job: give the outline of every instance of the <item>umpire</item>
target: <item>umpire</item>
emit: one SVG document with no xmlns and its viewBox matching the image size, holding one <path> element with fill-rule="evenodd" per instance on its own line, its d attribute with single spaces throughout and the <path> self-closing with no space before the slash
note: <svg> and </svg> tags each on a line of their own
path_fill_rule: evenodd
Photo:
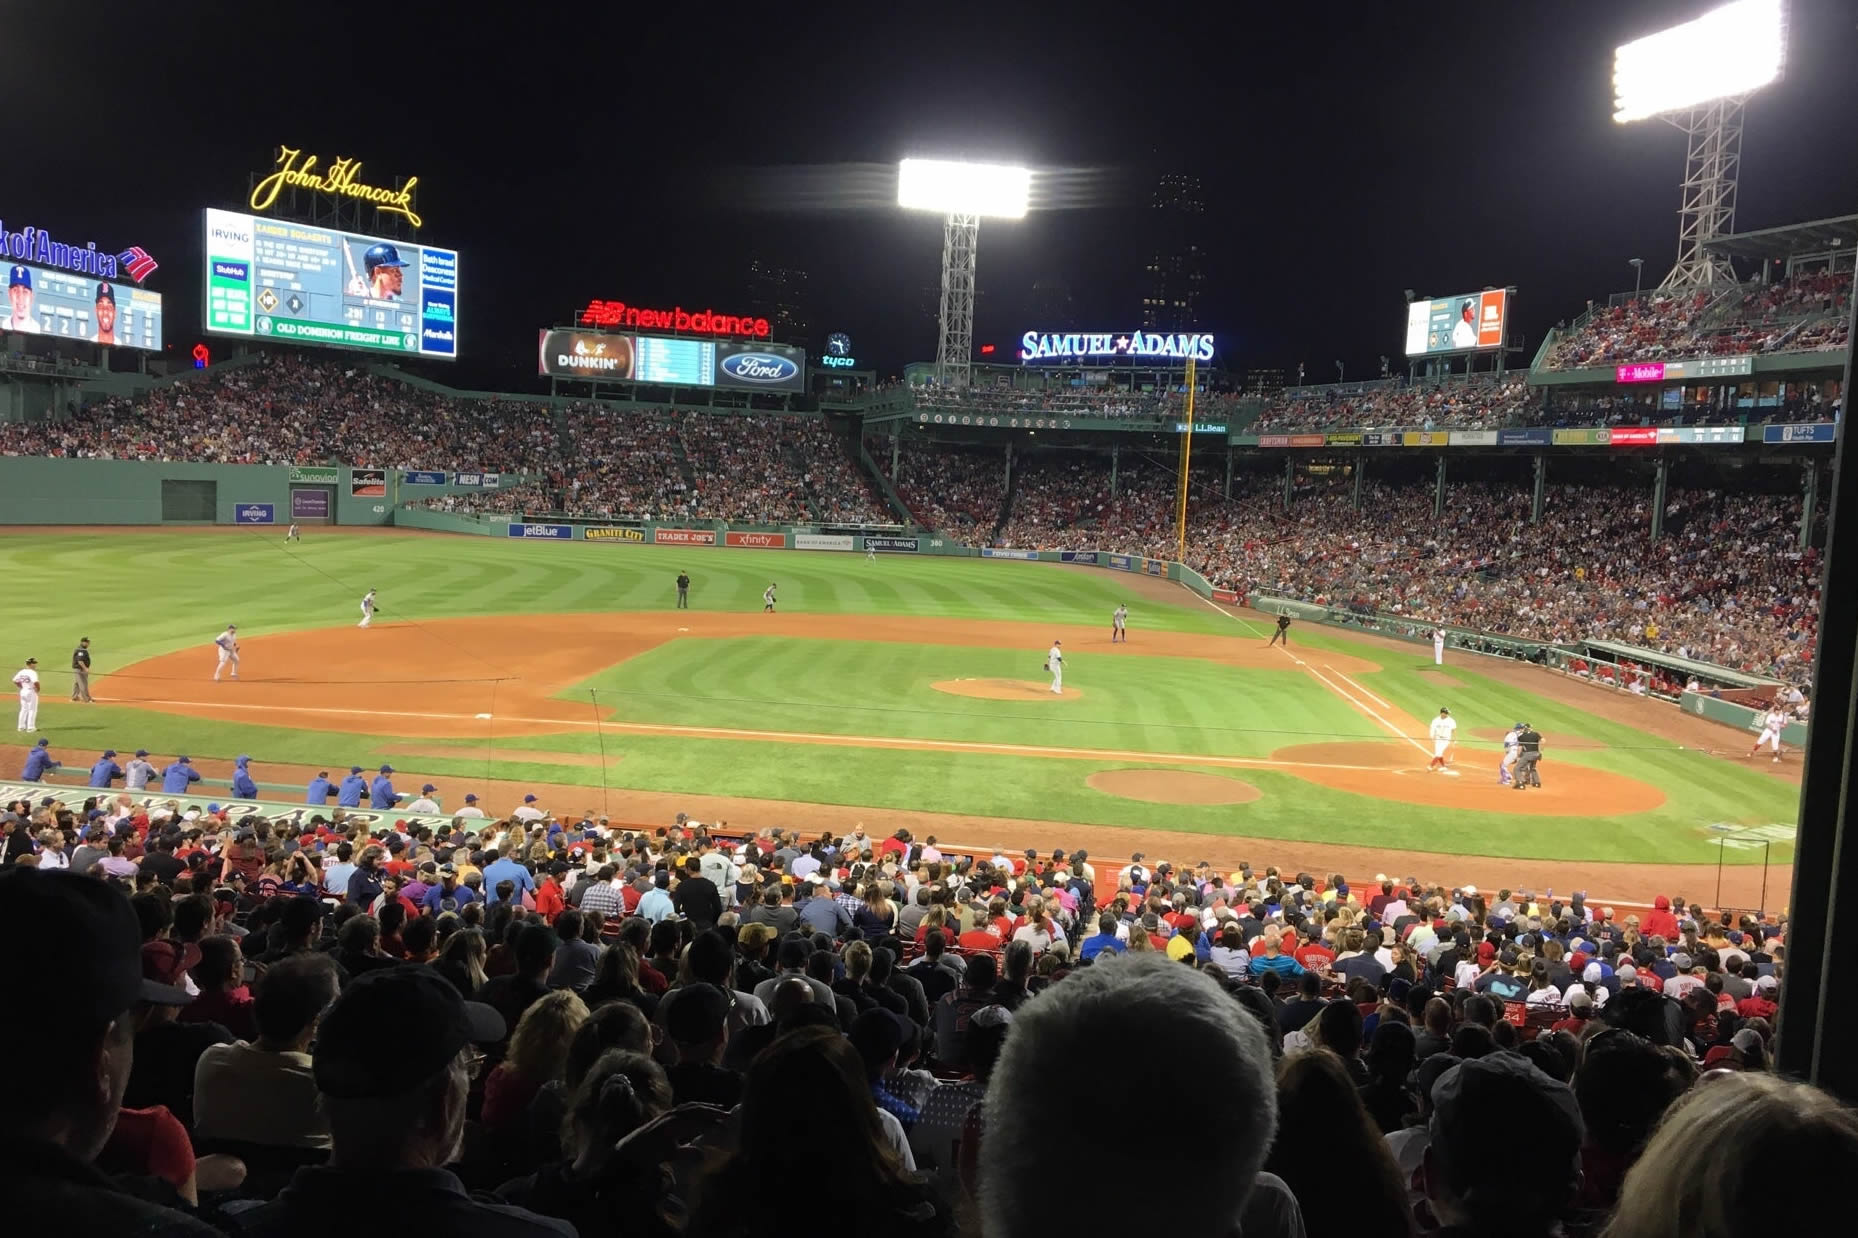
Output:
<svg viewBox="0 0 1858 1238">
<path fill-rule="evenodd" d="M 88 636 L 81 639 L 71 655 L 72 685 L 70 700 L 77 702 L 94 703 L 89 688 L 89 677 L 91 665 L 90 643 Z"/>
<path fill-rule="evenodd" d="M 676 587 L 677 595 L 676 608 L 683 609 L 688 609 L 688 591 L 690 584 L 690 579 L 687 572 L 680 571 L 676 579 Z"/>
<path fill-rule="evenodd" d="M 1513 778 L 1514 789 L 1519 791 L 1529 786 L 1541 789 L 1537 766 L 1542 756 L 1542 735 L 1526 722 L 1518 736 L 1518 756 Z"/>
</svg>

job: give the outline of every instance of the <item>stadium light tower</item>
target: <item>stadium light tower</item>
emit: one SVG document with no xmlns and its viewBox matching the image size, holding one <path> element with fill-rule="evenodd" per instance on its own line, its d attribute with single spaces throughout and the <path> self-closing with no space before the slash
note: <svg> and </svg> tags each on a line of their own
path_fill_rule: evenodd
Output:
<svg viewBox="0 0 1858 1238">
<path fill-rule="evenodd" d="M 1031 173 L 1025 167 L 906 158 L 899 164 L 898 203 L 902 208 L 937 212 L 945 216 L 940 295 L 937 383 L 946 386 L 966 387 L 970 385 L 978 230 L 981 217 L 1022 219 L 1028 210 Z"/>
<path fill-rule="evenodd" d="M 1734 276 L 1730 264 L 1707 249 L 1705 243 L 1733 232 L 1745 101 L 1751 93 L 1781 77 L 1785 63 L 1786 15 L 1785 0 L 1736 0 L 1690 21 L 1615 49 L 1615 122 L 1624 123 L 1660 116 L 1687 134 L 1687 159 L 1679 213 L 1678 261 L 1659 286 L 1662 291 L 1707 286 Z"/>
</svg>

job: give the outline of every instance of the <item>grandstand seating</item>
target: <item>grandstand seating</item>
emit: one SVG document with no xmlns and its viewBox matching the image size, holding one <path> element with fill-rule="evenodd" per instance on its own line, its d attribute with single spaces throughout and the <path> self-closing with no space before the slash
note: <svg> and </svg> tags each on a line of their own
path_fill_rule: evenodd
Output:
<svg viewBox="0 0 1858 1238">
<path fill-rule="evenodd" d="M 1833 351 L 1845 347 L 1849 324 L 1850 274 L 1815 273 L 1769 284 L 1755 284 L 1667 296 L 1655 293 L 1596 309 L 1556 339 L 1545 363 L 1545 369 L 1564 370 L 1711 355 Z"/>
</svg>

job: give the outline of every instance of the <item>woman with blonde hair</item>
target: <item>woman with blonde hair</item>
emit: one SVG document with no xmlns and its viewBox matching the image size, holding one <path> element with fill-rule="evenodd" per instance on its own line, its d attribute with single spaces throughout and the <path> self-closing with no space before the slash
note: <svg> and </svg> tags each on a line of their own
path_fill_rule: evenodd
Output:
<svg viewBox="0 0 1858 1238">
<path fill-rule="evenodd" d="M 1130 953 L 1155 952 L 1156 948 L 1149 934 L 1140 922 L 1129 926 L 1126 950 Z"/>
<path fill-rule="evenodd" d="M 506 1164 L 526 1170 L 535 1167 L 523 1153 L 529 1129 L 528 1110 L 542 1087 L 560 1076 L 567 1048 L 589 1013 L 581 998 L 570 990 L 556 990 L 535 1001 L 523 1012 L 509 1043 L 507 1056 L 486 1079 L 481 1121 L 495 1148 Z"/>
<path fill-rule="evenodd" d="M 1032 948 L 1035 955 L 1042 954 L 1051 948 L 1055 940 L 1062 940 L 1062 931 L 1057 929 L 1047 912 L 1041 899 L 1035 897 L 1026 899 L 1025 907 L 1028 922 L 1013 931 L 1011 940 L 1027 942 Z"/>
<path fill-rule="evenodd" d="M 487 950 L 484 934 L 479 928 L 459 928 L 448 937 L 441 948 L 436 970 L 458 990 L 461 996 L 468 1000 L 472 1000 L 488 979 L 484 966 Z"/>
<path fill-rule="evenodd" d="M 38 865 L 41 869 L 65 869 L 69 867 L 69 861 L 63 849 L 65 839 L 61 831 L 55 828 L 47 828 L 39 831 L 36 840 L 39 846 Z"/>
<path fill-rule="evenodd" d="M 1780 1215 L 1836 1217 L 1840 1187 L 1858 1174 L 1858 1113 L 1816 1087 L 1757 1072 L 1707 1078 L 1671 1107 L 1621 1187 L 1619 1207 L 1603 1238 L 1733 1238 L 1773 1230 Z"/>
</svg>

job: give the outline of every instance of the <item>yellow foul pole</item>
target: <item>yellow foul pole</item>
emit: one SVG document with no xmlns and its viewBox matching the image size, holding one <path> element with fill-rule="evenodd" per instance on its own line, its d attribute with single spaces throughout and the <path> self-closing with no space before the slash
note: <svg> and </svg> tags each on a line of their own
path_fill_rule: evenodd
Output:
<svg viewBox="0 0 1858 1238">
<path fill-rule="evenodd" d="M 1178 481 L 1177 526 L 1177 560 L 1185 563 L 1185 544 L 1188 498 L 1188 480 L 1194 418 L 1196 375 L 1195 359 L 1189 357 L 1186 363 L 1186 396 Z"/>
</svg>

